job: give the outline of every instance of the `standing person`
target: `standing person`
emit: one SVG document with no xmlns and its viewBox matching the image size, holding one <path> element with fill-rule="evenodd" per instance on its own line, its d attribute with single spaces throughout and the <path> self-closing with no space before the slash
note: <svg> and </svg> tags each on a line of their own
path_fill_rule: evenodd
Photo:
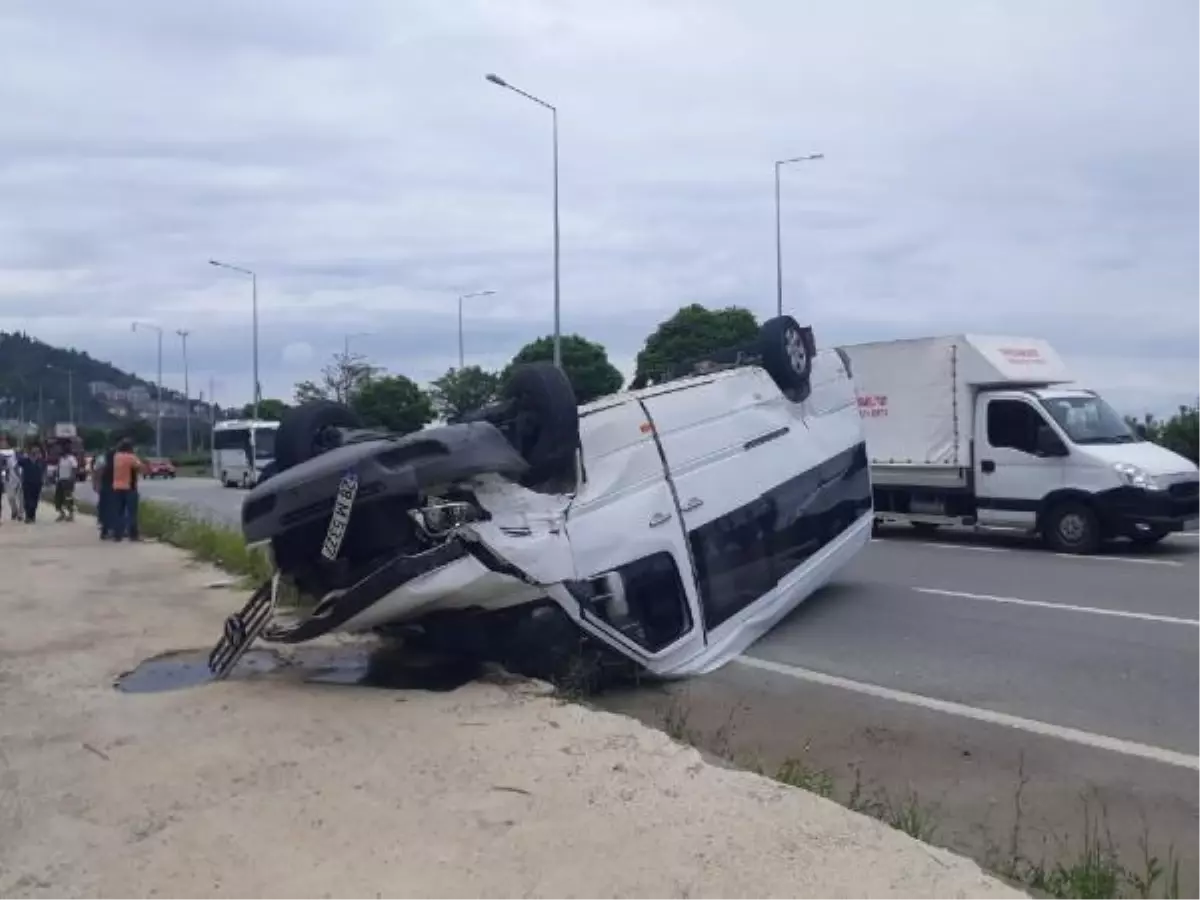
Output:
<svg viewBox="0 0 1200 900">
<path fill-rule="evenodd" d="M 132 442 L 127 438 L 119 443 L 117 451 L 112 458 L 112 504 L 113 539 L 118 542 L 123 539 L 127 531 L 131 540 L 139 540 L 137 517 L 138 513 L 138 476 L 144 465 L 133 450 Z"/>
<path fill-rule="evenodd" d="M 22 458 L 19 464 L 21 476 L 21 486 L 24 508 L 24 520 L 26 524 L 34 524 L 44 483 L 45 471 L 44 455 L 42 449 L 39 445 L 35 445 Z"/>
<path fill-rule="evenodd" d="M 112 512 L 113 472 L 112 462 L 116 451 L 115 446 L 110 444 L 94 456 L 92 466 L 92 487 L 97 496 L 97 522 L 101 540 L 108 540 L 113 534 Z"/>
<path fill-rule="evenodd" d="M 55 498 L 55 504 L 57 515 L 57 521 L 73 521 L 75 513 L 74 495 L 78 465 L 78 458 L 68 448 L 64 448 L 59 458 L 56 469 Z"/>
<path fill-rule="evenodd" d="M 5 484 L 5 490 L 8 500 L 11 519 L 15 521 L 21 521 L 23 517 L 23 501 L 21 487 L 21 478 L 19 463 L 22 455 L 18 450 L 14 449 L 9 453 L 5 455 L 4 463 L 6 471 Z"/>
</svg>

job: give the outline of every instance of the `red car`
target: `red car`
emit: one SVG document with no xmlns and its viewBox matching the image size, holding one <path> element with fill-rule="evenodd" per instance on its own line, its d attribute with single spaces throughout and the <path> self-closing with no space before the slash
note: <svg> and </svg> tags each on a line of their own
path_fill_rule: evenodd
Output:
<svg viewBox="0 0 1200 900">
<path fill-rule="evenodd" d="M 173 463 L 169 459 L 157 458 L 150 458 L 145 461 L 145 466 L 143 474 L 147 478 L 176 478 L 176 469 Z"/>
</svg>

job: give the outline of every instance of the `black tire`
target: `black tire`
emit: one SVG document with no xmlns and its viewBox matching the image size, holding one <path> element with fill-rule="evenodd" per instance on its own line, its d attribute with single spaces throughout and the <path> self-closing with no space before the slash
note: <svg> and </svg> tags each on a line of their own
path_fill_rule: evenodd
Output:
<svg viewBox="0 0 1200 900">
<path fill-rule="evenodd" d="M 333 429 L 356 429 L 362 427 L 360 418 L 347 406 L 331 401 L 319 400 L 303 404 L 289 411 L 283 418 L 276 433 L 275 448 L 276 471 L 282 471 L 309 460 L 336 445 L 332 433 Z"/>
<path fill-rule="evenodd" d="M 1095 553 L 1099 549 L 1101 542 L 1100 523 L 1094 511 L 1087 505 L 1078 501 L 1066 501 L 1055 506 L 1046 514 L 1042 529 L 1044 538 L 1049 546 L 1057 552 L 1084 555 Z"/>
<path fill-rule="evenodd" d="M 513 424 L 506 430 L 515 447 L 530 466 L 530 476 L 535 480 L 554 474 L 568 464 L 573 465 L 580 439 L 578 409 L 574 392 L 569 380 L 561 369 L 549 363 L 532 363 L 515 367 L 504 388 L 504 399 L 511 401 L 513 408 Z"/>
<path fill-rule="evenodd" d="M 923 522 L 911 522 L 913 530 L 919 535 L 926 536 L 930 536 L 936 533 L 940 527 L 937 523 Z"/>
<path fill-rule="evenodd" d="M 815 353 L 815 344 L 811 328 L 801 326 L 790 316 L 780 316 L 764 322 L 760 329 L 759 337 L 760 353 L 763 367 L 782 391 L 807 396 L 809 388 L 813 357 Z"/>
</svg>

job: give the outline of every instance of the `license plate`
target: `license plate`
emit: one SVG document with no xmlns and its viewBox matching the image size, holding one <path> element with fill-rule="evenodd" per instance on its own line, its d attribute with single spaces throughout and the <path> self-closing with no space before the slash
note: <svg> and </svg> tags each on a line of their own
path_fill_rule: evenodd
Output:
<svg viewBox="0 0 1200 900">
<path fill-rule="evenodd" d="M 275 574 L 270 581 L 262 585 L 239 612 L 229 616 L 224 623 L 222 636 L 209 655 L 208 666 L 211 673 L 218 680 L 225 678 L 270 622 L 274 615 L 278 600 L 279 575 Z"/>
<path fill-rule="evenodd" d="M 349 524 L 353 505 L 359 486 L 358 476 L 354 471 L 345 472 L 340 482 L 334 508 L 321 551 L 321 555 L 332 562 L 337 558 Z"/>
</svg>

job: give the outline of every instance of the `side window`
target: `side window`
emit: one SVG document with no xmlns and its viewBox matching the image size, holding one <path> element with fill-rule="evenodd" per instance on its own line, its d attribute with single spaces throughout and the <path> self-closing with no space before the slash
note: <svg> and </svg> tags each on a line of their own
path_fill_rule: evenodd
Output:
<svg viewBox="0 0 1200 900">
<path fill-rule="evenodd" d="M 571 585 L 572 592 L 591 616 L 602 621 L 648 651 L 655 652 L 668 646 L 692 628 L 692 619 L 680 573 L 675 558 L 664 550 L 636 560 L 608 573 Z"/>
<path fill-rule="evenodd" d="M 858 444 L 791 478 L 732 511 L 689 532 L 689 541 L 695 565 L 705 627 L 711 632 L 777 586 L 786 577 L 841 534 L 872 507 L 866 445 Z"/>
<path fill-rule="evenodd" d="M 1045 423 L 1041 415 L 1030 405 L 1024 401 L 1000 399 L 988 402 L 987 419 L 987 435 L 989 444 L 995 448 L 1009 448 L 1032 455 L 1036 453 L 1038 428 Z"/>
</svg>

